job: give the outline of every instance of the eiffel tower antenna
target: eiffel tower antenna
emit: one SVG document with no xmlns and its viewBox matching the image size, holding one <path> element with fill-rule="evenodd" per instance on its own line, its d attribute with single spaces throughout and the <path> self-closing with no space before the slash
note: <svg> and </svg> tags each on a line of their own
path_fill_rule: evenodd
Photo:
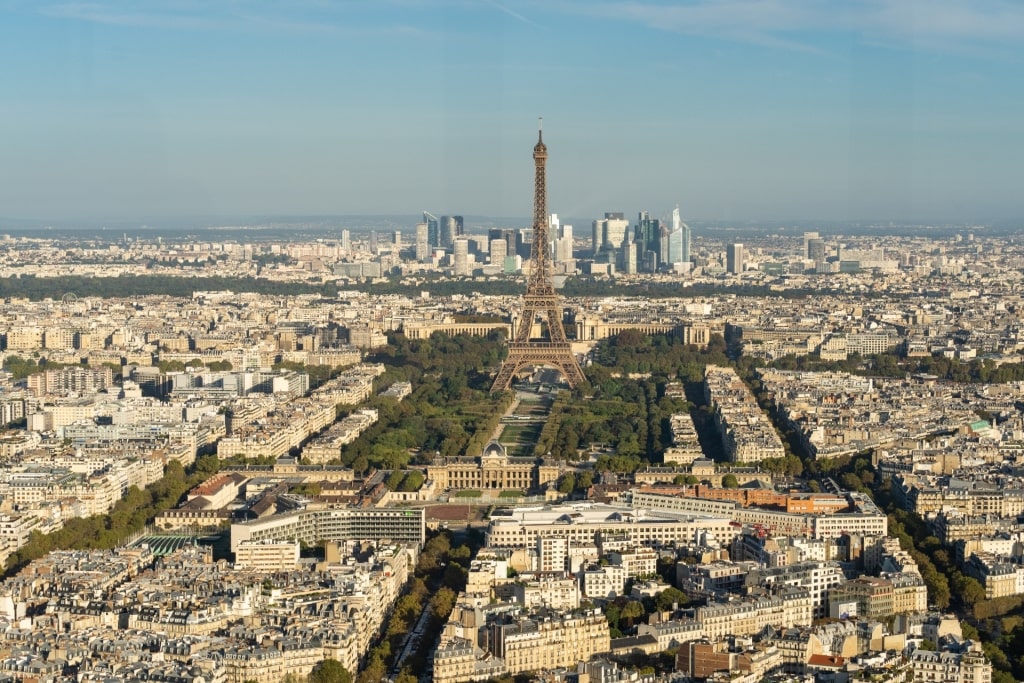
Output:
<svg viewBox="0 0 1024 683">
<path fill-rule="evenodd" d="M 495 392 L 508 389 L 515 375 L 525 367 L 544 365 L 559 369 L 570 387 L 574 388 L 587 382 L 572 351 L 563 326 L 561 301 L 552 284 L 548 234 L 549 224 L 546 205 L 546 172 L 547 148 L 542 139 L 542 116 L 539 121 L 538 141 L 533 150 L 535 165 L 535 184 L 533 222 L 532 267 L 523 301 L 523 310 L 513 337 L 509 344 L 509 352 L 498 373 L 491 390 Z M 531 331 L 538 317 L 545 317 L 547 324 L 547 339 L 531 339 Z"/>
</svg>

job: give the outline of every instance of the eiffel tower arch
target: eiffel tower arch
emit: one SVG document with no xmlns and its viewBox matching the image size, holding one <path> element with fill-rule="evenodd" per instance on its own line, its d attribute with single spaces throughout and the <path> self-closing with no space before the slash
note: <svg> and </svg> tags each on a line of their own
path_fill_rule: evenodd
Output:
<svg viewBox="0 0 1024 683">
<path fill-rule="evenodd" d="M 569 385 L 574 388 L 587 383 L 567 338 L 563 323 L 563 311 L 561 301 L 552 284 L 548 234 L 548 220 L 546 204 L 546 170 L 547 150 L 540 130 L 533 154 L 535 165 L 535 188 L 533 217 L 532 268 L 523 300 L 523 309 L 509 346 L 509 352 L 498 373 L 492 387 L 491 392 L 502 391 L 509 388 L 514 377 L 526 367 L 547 366 L 559 370 Z M 530 336 L 538 317 L 546 322 L 547 334 L 545 338 L 535 339 Z"/>
</svg>

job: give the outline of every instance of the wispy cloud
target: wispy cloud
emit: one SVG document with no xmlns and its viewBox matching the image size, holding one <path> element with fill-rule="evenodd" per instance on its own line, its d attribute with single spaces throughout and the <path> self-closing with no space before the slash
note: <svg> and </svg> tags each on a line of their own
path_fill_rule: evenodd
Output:
<svg viewBox="0 0 1024 683">
<path fill-rule="evenodd" d="M 500 3 L 495 0 L 483 0 L 488 4 L 494 7 L 504 13 L 516 19 L 521 22 L 534 26 L 538 26 L 538 24 L 512 9 L 507 6 Z"/>
<path fill-rule="evenodd" d="M 333 33 L 338 34 L 424 36 L 433 32 L 408 23 L 392 23 L 369 20 L 363 15 L 347 10 L 371 7 L 372 3 L 353 3 L 328 0 L 227 0 L 221 2 L 201 2 L 193 0 L 107 0 L 100 2 L 54 2 L 35 5 L 34 10 L 46 16 L 107 25 L 167 29 L 226 31 L 267 31 L 301 33 Z"/>
<path fill-rule="evenodd" d="M 865 10 L 848 18 L 851 26 L 867 32 L 886 33 L 898 36 L 949 39 L 956 40 L 984 40 L 999 39 L 1014 40 L 1024 37 L 1024 4 L 999 0 L 872 0 L 864 3 Z"/>
<path fill-rule="evenodd" d="M 0 0 L 0 8 L 6 5 L 71 20 L 132 27 L 197 30 L 320 32 L 409 35 L 428 35 L 434 32 L 423 28 L 419 20 L 477 12 L 488 7 L 530 26 L 538 26 L 537 18 L 555 13 L 575 17 L 584 16 L 645 26 L 655 30 L 800 51 L 819 52 L 823 33 L 838 31 L 850 33 L 863 42 L 954 50 L 999 46 L 1015 48 L 1024 35 L 1024 2 L 1013 0 L 290 0 Z"/>
<path fill-rule="evenodd" d="M 165 6 L 138 9 L 117 4 L 88 2 L 70 2 L 39 6 L 39 12 L 48 16 L 94 23 L 122 26 L 185 29 L 209 29 L 224 28 L 228 25 L 225 21 L 206 14 L 178 10 Z"/>
<path fill-rule="evenodd" d="M 841 2 L 826 0 L 610 0 L 591 2 L 587 0 L 556 0 L 547 6 L 562 12 L 640 24 L 663 31 L 802 50 L 811 49 L 810 34 L 836 30 L 849 31 L 868 41 L 898 41 L 909 44 L 966 44 L 997 40 L 1009 42 L 1024 38 L 1024 3 L 1004 0 L 845 0 Z"/>
</svg>

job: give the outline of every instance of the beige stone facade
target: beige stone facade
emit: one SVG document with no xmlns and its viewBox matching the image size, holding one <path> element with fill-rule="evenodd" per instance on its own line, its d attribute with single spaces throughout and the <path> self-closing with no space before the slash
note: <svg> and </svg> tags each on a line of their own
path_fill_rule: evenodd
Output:
<svg viewBox="0 0 1024 683">
<path fill-rule="evenodd" d="M 428 466 L 427 477 L 434 482 L 438 488 L 466 489 L 471 490 L 526 490 L 539 488 L 557 480 L 563 470 L 558 464 L 539 463 L 535 458 L 521 458 L 508 456 L 504 446 L 493 441 L 487 445 L 479 458 L 450 458 L 439 464 Z"/>
<path fill-rule="evenodd" d="M 298 562 L 300 553 L 300 547 L 298 542 L 290 541 L 271 541 L 253 542 L 239 543 L 235 553 L 235 563 L 237 568 L 245 568 L 268 572 L 280 572 L 294 570 Z"/>
<path fill-rule="evenodd" d="M 775 628 L 786 628 L 794 626 L 808 626 L 812 623 L 813 605 L 810 593 L 803 590 L 790 590 L 784 596 L 726 604 L 713 604 L 697 609 L 697 621 L 701 624 L 704 634 L 710 639 L 717 639 L 729 635 L 745 636 L 755 634 L 767 626 Z"/>
<path fill-rule="evenodd" d="M 609 628 L 604 616 L 599 613 L 576 617 L 539 620 L 523 620 L 513 624 L 494 626 L 493 631 L 495 655 L 504 659 L 507 672 L 511 674 L 563 667 L 575 667 L 578 662 L 587 660 L 596 653 L 607 652 L 610 646 Z"/>
</svg>

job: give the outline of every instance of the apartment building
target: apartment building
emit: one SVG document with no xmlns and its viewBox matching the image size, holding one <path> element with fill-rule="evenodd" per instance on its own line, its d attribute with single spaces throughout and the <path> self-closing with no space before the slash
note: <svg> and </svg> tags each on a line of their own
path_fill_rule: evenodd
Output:
<svg viewBox="0 0 1024 683">
<path fill-rule="evenodd" d="M 809 626 L 813 619 L 813 607 L 811 595 L 808 591 L 800 589 L 787 589 L 775 597 L 737 601 L 726 603 L 713 603 L 697 609 L 696 618 L 708 638 L 714 640 L 728 635 L 743 636 L 753 635 L 768 626 L 778 629 L 800 626 Z"/>
<path fill-rule="evenodd" d="M 593 655 L 609 651 L 610 639 L 607 622 L 599 609 L 588 613 L 574 614 L 543 611 L 528 619 L 518 618 L 489 626 L 494 656 L 504 660 L 506 672 L 513 675 L 524 672 L 575 666 L 580 662 L 587 662 Z"/>
<path fill-rule="evenodd" d="M 976 652 L 937 652 L 919 649 L 914 651 L 910 657 L 914 683 L 991 683 L 992 666 L 983 654 Z"/>
<path fill-rule="evenodd" d="M 241 542 L 235 552 L 235 567 L 271 573 L 289 571 L 294 570 L 299 561 L 300 551 L 300 543 L 292 541 L 273 541 L 266 540 Z"/>
</svg>

